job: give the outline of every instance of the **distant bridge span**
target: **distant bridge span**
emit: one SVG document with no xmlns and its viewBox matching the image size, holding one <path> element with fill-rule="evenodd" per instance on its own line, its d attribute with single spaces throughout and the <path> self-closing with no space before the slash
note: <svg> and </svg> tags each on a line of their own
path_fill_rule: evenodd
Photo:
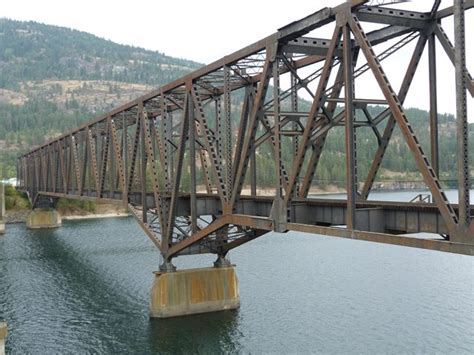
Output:
<svg viewBox="0 0 474 355">
<path fill-rule="evenodd" d="M 299 231 L 473 255 L 474 251 L 474 226 L 469 196 L 468 134 L 466 100 L 474 95 L 474 81 L 465 67 L 464 10 L 474 7 L 474 1 L 455 1 L 455 6 L 437 10 L 441 1 L 434 1 L 432 12 L 425 13 L 370 5 L 361 0 L 353 0 L 333 8 L 325 8 L 280 29 L 274 34 L 111 111 L 19 157 L 18 166 L 19 188 L 28 192 L 35 208 L 53 206 L 59 197 L 120 203 L 128 207 L 163 256 L 162 272 L 172 270 L 172 258 L 183 254 L 214 253 L 222 263 L 230 250 L 270 231 Z M 459 205 L 451 204 L 442 189 L 438 177 L 439 170 L 436 68 L 436 48 L 444 50 L 455 67 L 458 150 L 458 167 Z M 433 203 L 367 201 L 369 195 L 395 126 L 399 127 L 422 176 L 433 197 Z M 346 174 L 347 200 L 329 200 L 310 197 L 309 192 L 329 132 L 339 126 L 345 128 Z M 403 106 L 425 47 L 428 54 L 430 109 L 430 155 L 425 153 L 405 114 Z M 357 130 L 369 127 L 376 138 L 376 149 L 367 176 L 357 175 Z M 398 92 L 393 88 L 384 70 L 384 60 L 410 44 L 413 48 Z M 259 163 L 265 148 L 271 152 L 275 182 L 273 197 L 260 196 Z M 358 80 L 366 72 L 371 72 L 383 97 L 365 98 L 356 97 Z M 455 47 L 444 32 L 440 19 L 454 15 L 456 30 Z M 331 38 L 313 37 L 323 25 L 333 30 Z M 367 109 L 370 104 L 382 105 L 384 110 L 373 118 Z M 439 236 L 422 239 L 408 233 L 431 232 Z M 366 33 L 361 23 L 375 24 L 377 29 Z M 302 101 L 301 95 L 312 98 L 309 110 Z"/>
</svg>

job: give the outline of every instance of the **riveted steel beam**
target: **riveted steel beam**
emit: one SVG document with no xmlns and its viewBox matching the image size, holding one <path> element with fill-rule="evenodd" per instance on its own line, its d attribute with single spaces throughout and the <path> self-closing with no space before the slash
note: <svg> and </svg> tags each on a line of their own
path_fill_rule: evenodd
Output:
<svg viewBox="0 0 474 355">
<path fill-rule="evenodd" d="M 441 28 L 440 20 L 455 13 L 457 29 L 462 27 L 462 13 L 474 5 L 472 0 L 461 2 L 439 11 L 441 0 L 434 0 L 429 14 L 380 6 L 366 6 L 367 1 L 353 0 L 332 8 L 324 8 L 286 26 L 269 36 L 110 111 L 19 157 L 17 169 L 21 188 L 27 191 L 35 206 L 41 206 L 49 199 L 67 198 L 118 203 L 126 206 L 169 264 L 172 258 L 186 254 L 214 253 L 224 257 L 230 250 L 271 231 L 301 230 L 392 244 L 471 254 L 474 234 L 470 202 L 465 198 L 469 180 L 466 176 L 468 140 L 463 92 L 474 93 L 474 83 L 463 62 L 461 31 L 457 31 L 454 46 Z M 455 66 L 457 75 L 458 137 L 459 182 L 463 187 L 459 205 L 450 204 L 440 186 L 439 175 L 437 105 L 436 67 L 435 38 L 439 42 Z M 435 204 L 376 202 L 367 200 L 394 129 L 398 125 L 416 161 L 418 170 L 433 194 Z M 348 199 L 341 201 L 307 198 L 320 158 L 328 148 L 324 143 L 330 131 L 337 126 L 344 127 L 346 135 L 346 184 Z M 424 152 L 405 114 L 403 104 L 427 40 L 430 88 L 431 160 Z M 360 194 L 358 190 L 356 131 L 362 127 L 371 128 L 377 140 L 377 149 Z M 395 93 L 381 65 L 382 61 L 417 39 L 417 43 L 399 91 Z M 358 97 L 353 87 L 356 79 L 370 69 L 384 94 L 384 100 Z M 440 240 L 431 241 L 398 235 L 420 232 L 441 234 Z M 336 25 L 331 39 L 321 38 L 319 28 L 328 25 Z M 377 26 L 372 32 L 365 33 L 358 21 L 366 21 Z M 388 106 L 376 115 L 371 114 L 370 105 Z M 265 197 L 270 187 L 260 183 L 272 181 L 272 196 Z M 309 106 L 300 98 L 303 91 L 312 101 Z M 364 52 L 365 62 L 357 66 L 359 51 Z M 383 43 L 382 51 L 373 49 Z M 355 118 L 355 110 L 364 114 Z"/>
</svg>

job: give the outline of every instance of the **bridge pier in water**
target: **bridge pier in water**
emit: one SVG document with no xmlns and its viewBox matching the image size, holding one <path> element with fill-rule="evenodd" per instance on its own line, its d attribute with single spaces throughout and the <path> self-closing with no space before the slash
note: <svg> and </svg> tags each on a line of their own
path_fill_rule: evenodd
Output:
<svg viewBox="0 0 474 355">
<path fill-rule="evenodd" d="M 33 209 L 28 216 L 26 221 L 26 225 L 28 229 L 55 228 L 62 226 L 61 214 L 55 209 L 59 198 L 50 197 L 42 195 L 37 195 L 32 202 Z"/>
<path fill-rule="evenodd" d="M 51 209 L 35 209 L 30 212 L 27 218 L 26 224 L 28 229 L 54 228 L 60 227 L 62 223 L 60 214 L 57 210 Z"/>
<path fill-rule="evenodd" d="M 205 268 L 187 269 L 164 272 L 156 272 L 151 292 L 150 317 L 164 318 L 210 312 L 234 309 L 240 307 L 240 301 L 238 287 L 238 280 L 236 274 L 234 265 L 228 265 L 226 266 L 217 266 Z"/>
</svg>

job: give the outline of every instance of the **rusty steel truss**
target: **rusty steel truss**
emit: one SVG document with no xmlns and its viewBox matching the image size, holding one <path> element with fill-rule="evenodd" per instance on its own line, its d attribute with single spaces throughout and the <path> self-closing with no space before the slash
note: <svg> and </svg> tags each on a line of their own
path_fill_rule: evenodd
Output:
<svg viewBox="0 0 474 355">
<path fill-rule="evenodd" d="M 280 29 L 276 33 L 109 112 L 19 157 L 18 168 L 20 188 L 27 191 L 35 207 L 52 205 L 60 197 L 98 201 L 119 202 L 128 207 L 164 258 L 162 270 L 172 268 L 171 259 L 179 255 L 198 253 L 215 253 L 221 261 L 231 249 L 271 231 L 298 231 L 474 255 L 474 226 L 469 198 L 468 133 L 465 91 L 474 96 L 474 81 L 467 71 L 465 62 L 464 11 L 474 7 L 474 1 L 455 1 L 454 6 L 439 10 L 440 1 L 434 1 L 432 11 L 427 13 L 396 9 L 382 5 L 372 6 L 361 0 L 353 0 L 332 8 L 325 8 Z M 435 42 L 440 44 L 455 67 L 458 150 L 458 166 L 459 204 L 451 204 L 440 186 L 439 175 L 436 68 Z M 433 198 L 433 203 L 368 201 L 368 197 L 394 130 L 397 125 Z M 332 200 L 310 197 L 309 192 L 329 131 L 338 125 L 345 128 L 346 174 L 347 200 Z M 403 105 L 426 46 L 428 52 L 429 78 L 431 155 L 425 153 L 405 113 Z M 370 126 L 377 140 L 377 146 L 367 177 L 361 178 L 357 173 L 357 129 Z M 399 90 L 395 92 L 384 70 L 383 61 L 410 43 L 415 46 Z M 264 144 L 268 145 L 274 162 L 275 196 L 261 196 L 256 158 Z M 355 97 L 355 79 L 367 71 L 371 72 L 383 95 L 383 99 Z M 450 41 L 441 24 L 441 19 L 453 15 L 455 25 L 455 45 Z M 325 27 L 332 30 L 331 38 L 318 38 L 307 36 Z M 372 104 L 383 105 L 385 109 L 374 118 L 366 108 Z M 439 238 L 413 236 L 408 233 L 433 232 Z M 302 95 L 312 99 L 308 109 L 302 109 Z M 376 24 L 375 30 L 365 32 L 361 23 Z M 356 119 L 355 110 L 363 110 L 366 120 Z M 282 155 L 282 148 L 292 150 L 291 158 Z"/>
</svg>

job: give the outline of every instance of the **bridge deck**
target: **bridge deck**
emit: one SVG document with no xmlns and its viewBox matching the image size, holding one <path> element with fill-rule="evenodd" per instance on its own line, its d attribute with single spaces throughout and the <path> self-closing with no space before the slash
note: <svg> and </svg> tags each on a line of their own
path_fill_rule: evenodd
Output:
<svg viewBox="0 0 474 355">
<path fill-rule="evenodd" d="M 474 246 L 460 243 L 453 243 L 446 240 L 441 236 L 448 233 L 442 217 L 435 203 L 366 200 L 357 202 L 357 230 L 351 231 L 346 228 L 347 201 L 343 199 L 314 198 L 297 198 L 292 201 L 290 209 L 291 212 L 286 225 L 287 231 L 296 231 L 399 245 L 409 246 L 474 255 Z M 247 226 L 267 232 L 275 229 L 270 215 L 275 196 L 258 196 L 242 195 L 235 209 L 233 224 Z M 197 215 L 207 220 L 212 217 L 223 218 L 218 194 L 197 193 Z M 74 195 L 72 191 L 67 194 L 40 191 L 41 196 L 59 197 L 92 201 L 99 201 L 111 203 L 122 203 L 122 193 L 105 191 L 106 198 L 97 199 L 95 191 L 86 192 L 82 195 Z M 185 217 L 190 215 L 190 194 L 183 193 L 179 195 L 176 213 L 176 217 Z M 129 195 L 130 203 L 139 206 L 141 202 L 141 197 L 139 193 Z M 152 193 L 147 193 L 147 208 L 155 208 L 155 201 Z M 185 254 L 193 251 L 210 252 L 208 248 L 185 249 L 179 254 Z M 453 207 L 457 211 L 458 207 L 455 203 Z M 169 200 L 172 196 L 162 198 Z"/>
</svg>

